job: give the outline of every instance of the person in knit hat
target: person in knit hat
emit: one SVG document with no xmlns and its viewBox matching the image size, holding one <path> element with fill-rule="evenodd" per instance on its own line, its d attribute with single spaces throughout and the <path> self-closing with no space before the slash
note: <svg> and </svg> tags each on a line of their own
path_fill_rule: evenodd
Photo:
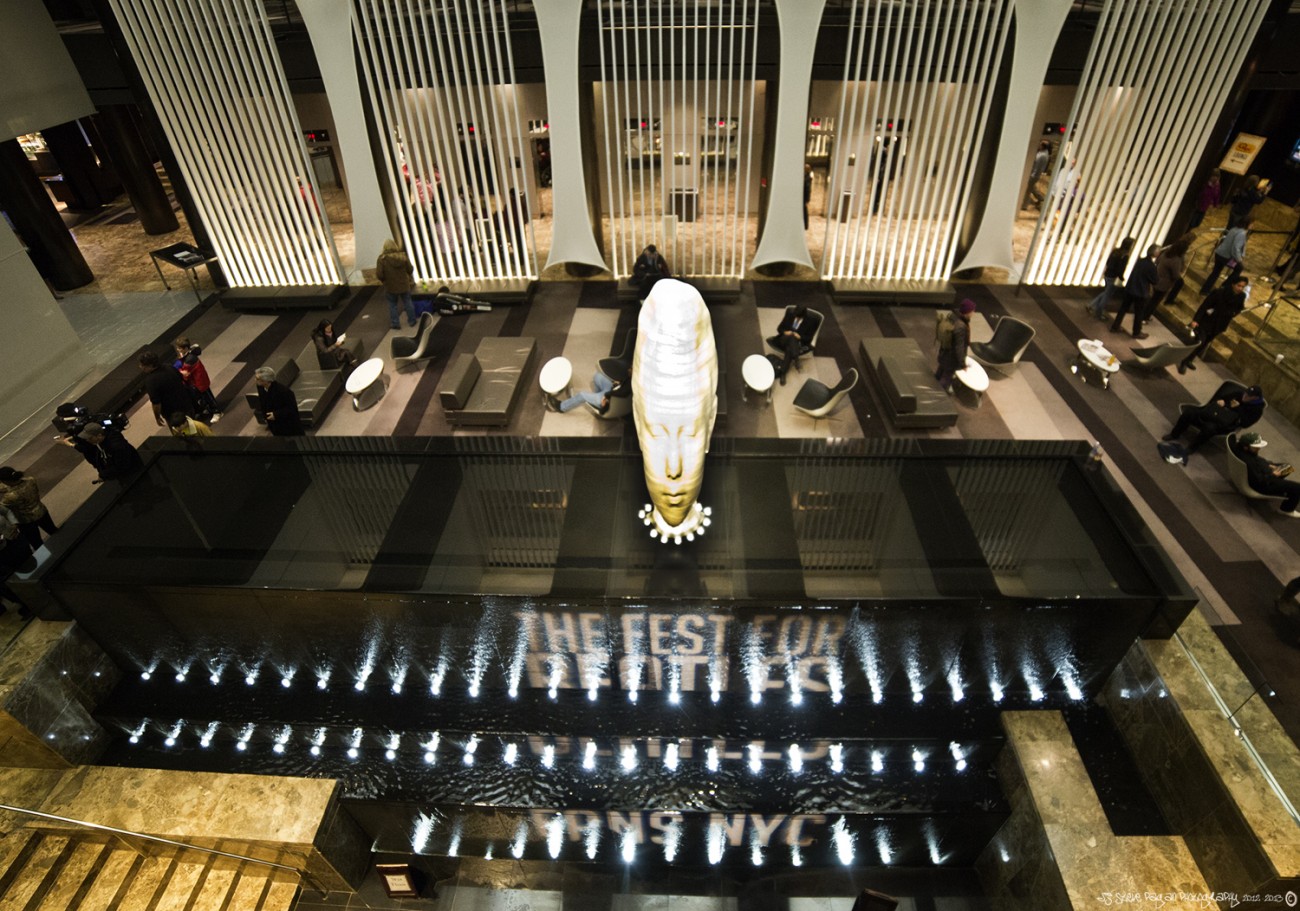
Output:
<svg viewBox="0 0 1300 911">
<path fill-rule="evenodd" d="M 964 368 L 968 352 L 970 331 L 969 327 L 970 319 L 976 308 L 975 302 L 968 298 L 963 300 L 953 309 L 950 320 L 943 320 L 937 333 L 939 346 L 938 355 L 938 367 L 934 376 L 945 390 L 951 392 L 954 374 Z"/>
</svg>

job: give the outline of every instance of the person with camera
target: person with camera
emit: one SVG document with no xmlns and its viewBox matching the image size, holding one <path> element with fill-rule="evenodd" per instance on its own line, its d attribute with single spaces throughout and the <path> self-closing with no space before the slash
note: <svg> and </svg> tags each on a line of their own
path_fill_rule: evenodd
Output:
<svg viewBox="0 0 1300 911">
<path fill-rule="evenodd" d="M 143 469 L 143 462 L 137 450 L 118 430 L 106 428 L 99 423 L 89 423 L 77 435 L 60 438 L 58 442 L 77 450 L 96 471 L 99 477 L 95 483 L 126 478 Z"/>
</svg>

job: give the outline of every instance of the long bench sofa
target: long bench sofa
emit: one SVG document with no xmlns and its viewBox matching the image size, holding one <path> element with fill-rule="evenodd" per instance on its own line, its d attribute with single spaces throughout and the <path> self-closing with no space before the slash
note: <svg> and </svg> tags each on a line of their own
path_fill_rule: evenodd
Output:
<svg viewBox="0 0 1300 911">
<path fill-rule="evenodd" d="M 895 426 L 901 429 L 932 429 L 948 427 L 956 423 L 958 414 L 951 398 L 934 377 L 934 368 L 915 341 L 909 338 L 863 338 L 860 344 L 860 352 L 866 371 L 874 380 L 883 400 L 884 408 Z"/>
<path fill-rule="evenodd" d="M 533 358 L 536 346 L 535 339 L 528 337 L 494 337 L 481 340 L 474 353 L 462 353 L 449 365 L 438 386 L 438 397 L 449 423 L 456 426 L 506 426 L 509 422 Z"/>
</svg>

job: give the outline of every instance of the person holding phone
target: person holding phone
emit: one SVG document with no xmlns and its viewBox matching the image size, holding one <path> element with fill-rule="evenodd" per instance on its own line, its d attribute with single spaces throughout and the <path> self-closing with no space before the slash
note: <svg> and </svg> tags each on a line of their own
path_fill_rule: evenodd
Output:
<svg viewBox="0 0 1300 911">
<path fill-rule="evenodd" d="M 355 366 L 357 360 L 355 355 L 345 347 L 346 333 L 335 334 L 331 319 L 322 319 L 318 325 L 312 332 L 312 337 L 318 352 L 318 356 L 323 364 L 333 362 L 336 366 L 348 368 Z"/>
</svg>

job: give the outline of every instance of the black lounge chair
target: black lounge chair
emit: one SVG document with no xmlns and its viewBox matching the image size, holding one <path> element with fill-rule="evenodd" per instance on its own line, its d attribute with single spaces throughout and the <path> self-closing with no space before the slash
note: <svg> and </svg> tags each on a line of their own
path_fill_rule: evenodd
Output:
<svg viewBox="0 0 1300 911">
<path fill-rule="evenodd" d="M 971 342 L 969 348 L 969 353 L 980 365 L 1005 373 L 1014 368 L 1035 336 L 1036 330 L 1028 324 L 1015 318 L 1007 316 L 1001 318 L 996 325 L 993 337 L 987 342 Z"/>
<path fill-rule="evenodd" d="M 829 387 L 815 379 L 807 379 L 794 399 L 793 404 L 796 409 L 816 419 L 827 416 L 838 407 L 841 402 L 858 381 L 859 375 L 856 368 L 850 368 L 834 387 Z"/>
</svg>

